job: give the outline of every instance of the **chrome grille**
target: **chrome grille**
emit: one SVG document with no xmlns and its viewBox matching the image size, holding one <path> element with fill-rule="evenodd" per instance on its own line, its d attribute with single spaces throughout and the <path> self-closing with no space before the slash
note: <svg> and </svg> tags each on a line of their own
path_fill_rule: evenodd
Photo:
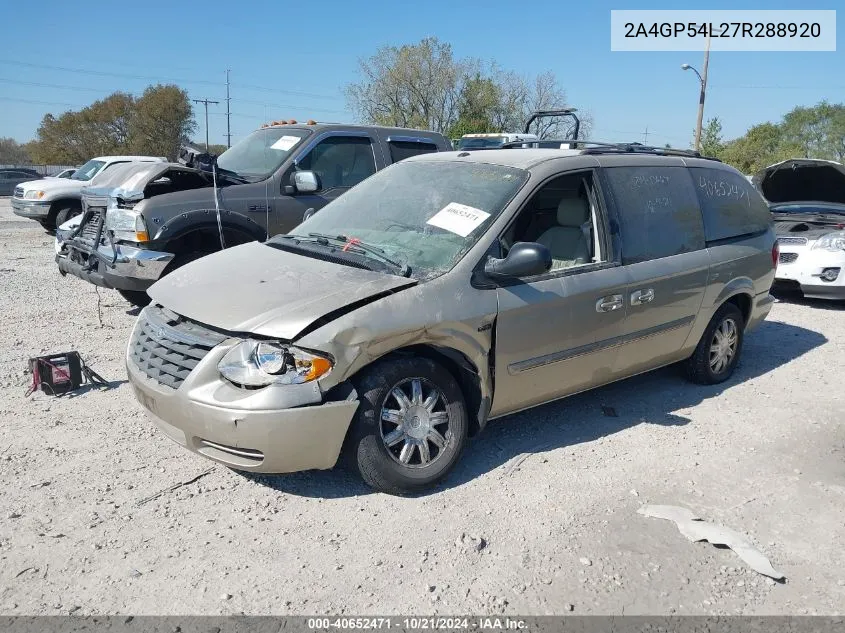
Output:
<svg viewBox="0 0 845 633">
<path fill-rule="evenodd" d="M 779 258 L 779 263 L 789 264 L 794 262 L 798 259 L 799 253 L 784 252 L 786 253 L 780 253 Z"/>
<path fill-rule="evenodd" d="M 208 353 L 215 346 L 227 338 L 226 335 L 211 330 L 177 315 L 159 306 L 152 305 L 146 308 L 140 314 L 130 342 L 129 351 L 129 358 L 145 375 L 159 383 L 175 390 L 180 386 L 196 366 Z"/>
<path fill-rule="evenodd" d="M 804 237 L 779 237 L 776 241 L 780 244 L 807 244 L 808 239 Z"/>
<path fill-rule="evenodd" d="M 16 198 L 23 198 L 24 194 L 24 188 L 20 186 L 15 186 L 13 196 Z"/>
</svg>

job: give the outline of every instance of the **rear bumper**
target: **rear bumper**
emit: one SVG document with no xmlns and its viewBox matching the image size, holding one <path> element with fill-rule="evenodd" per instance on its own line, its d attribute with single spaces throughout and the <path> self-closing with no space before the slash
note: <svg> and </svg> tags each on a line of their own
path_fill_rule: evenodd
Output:
<svg viewBox="0 0 845 633">
<path fill-rule="evenodd" d="M 49 215 L 51 204 L 50 202 L 44 202 L 25 200 L 13 197 L 11 200 L 12 209 L 14 214 L 23 217 L 33 219 L 46 219 Z"/>
<path fill-rule="evenodd" d="M 746 327 L 746 330 L 752 330 L 760 324 L 767 316 L 771 310 L 775 300 L 768 292 L 757 295 L 753 300 L 753 303 Z"/>
<path fill-rule="evenodd" d="M 111 247 L 100 246 L 93 252 L 89 252 L 83 247 L 75 244 L 74 240 L 69 240 L 63 244 L 55 259 L 61 274 L 70 274 L 101 287 L 121 290 L 144 291 L 159 279 L 164 269 L 175 256 L 171 253 L 152 251 L 124 245 L 115 245 L 113 252 Z"/>
</svg>

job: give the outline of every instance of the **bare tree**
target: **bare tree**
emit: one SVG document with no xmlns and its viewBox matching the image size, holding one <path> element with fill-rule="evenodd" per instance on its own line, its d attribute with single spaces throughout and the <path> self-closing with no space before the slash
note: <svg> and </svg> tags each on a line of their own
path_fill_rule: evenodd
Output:
<svg viewBox="0 0 845 633">
<path fill-rule="evenodd" d="M 419 127 L 445 133 L 457 120 L 463 87 L 470 76 L 476 61 L 456 61 L 453 56 L 451 46 L 432 36 L 417 44 L 398 47 L 382 47 L 371 57 L 359 61 L 361 81 L 347 85 L 345 92 L 349 106 L 360 120 L 378 124 L 405 127 Z"/>
</svg>

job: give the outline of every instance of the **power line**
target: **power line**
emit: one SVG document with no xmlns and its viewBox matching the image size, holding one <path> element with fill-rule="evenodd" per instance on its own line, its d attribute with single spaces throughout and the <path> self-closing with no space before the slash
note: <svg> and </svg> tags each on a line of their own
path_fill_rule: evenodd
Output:
<svg viewBox="0 0 845 633">
<path fill-rule="evenodd" d="M 63 102 L 43 101 L 37 100 L 33 100 L 10 97 L 0 97 L 0 100 L 39 105 L 77 107 L 85 107 L 84 105 L 78 104 L 74 104 Z"/>
<path fill-rule="evenodd" d="M 159 77 L 151 75 L 143 75 L 95 70 L 33 63 L 16 60 L 0 59 L 0 64 L 16 65 L 25 67 L 60 71 L 106 77 L 125 78 L 157 82 L 167 82 L 213 86 L 221 86 L 220 82 L 206 80 L 164 77 Z M 246 89 L 270 92 L 276 92 L 306 97 L 326 99 L 335 99 L 340 95 L 331 95 L 305 92 L 280 88 L 248 84 L 232 84 L 234 86 Z"/>
</svg>

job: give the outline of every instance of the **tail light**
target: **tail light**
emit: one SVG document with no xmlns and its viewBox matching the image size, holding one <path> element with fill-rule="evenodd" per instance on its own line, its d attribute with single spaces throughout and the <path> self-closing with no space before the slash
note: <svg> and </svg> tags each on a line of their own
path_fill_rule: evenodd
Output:
<svg viewBox="0 0 845 633">
<path fill-rule="evenodd" d="M 772 247 L 771 254 L 772 258 L 773 266 L 776 267 L 779 259 L 779 245 L 776 239 Z"/>
</svg>

